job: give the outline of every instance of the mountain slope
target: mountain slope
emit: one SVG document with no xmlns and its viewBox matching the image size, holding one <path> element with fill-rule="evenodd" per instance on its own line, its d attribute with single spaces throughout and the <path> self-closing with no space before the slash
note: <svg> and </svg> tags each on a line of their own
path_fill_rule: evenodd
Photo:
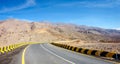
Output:
<svg viewBox="0 0 120 64">
<path fill-rule="evenodd" d="M 20 20 L 14 19 L 6 19 L 8 20 L 4 20 L 0 22 L 0 46 L 7 45 L 20 42 L 47 42 L 51 41 L 68 40 L 72 40 L 77 39 L 85 43 L 98 43 L 102 41 L 100 40 L 116 40 L 120 41 L 119 40 L 120 31 L 117 30 L 105 29 L 93 27 L 83 26 L 79 26 L 71 24 L 55 24 L 44 22 L 28 22 Z"/>
</svg>

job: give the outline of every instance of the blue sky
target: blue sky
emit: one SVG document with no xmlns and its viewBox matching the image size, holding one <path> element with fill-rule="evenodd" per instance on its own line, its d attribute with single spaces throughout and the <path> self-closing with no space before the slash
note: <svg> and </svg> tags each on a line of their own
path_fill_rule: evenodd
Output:
<svg viewBox="0 0 120 64">
<path fill-rule="evenodd" d="M 79 25 L 95 26 L 97 27 L 108 28 L 112 28 L 119 29 L 120 27 L 120 0 L 0 0 L 0 20 L 8 19 L 9 18 L 13 18 L 25 20 L 38 21 L 46 21 L 64 23 L 71 23 Z"/>
</svg>

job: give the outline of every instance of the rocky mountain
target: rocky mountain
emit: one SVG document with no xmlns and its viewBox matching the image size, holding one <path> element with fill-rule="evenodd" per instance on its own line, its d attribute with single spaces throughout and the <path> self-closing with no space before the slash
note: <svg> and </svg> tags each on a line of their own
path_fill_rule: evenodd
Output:
<svg viewBox="0 0 120 64">
<path fill-rule="evenodd" d="M 120 35 L 120 31 L 111 29 L 105 29 L 93 27 L 83 26 L 81 24 L 81 26 L 70 24 L 63 24 L 61 23 L 57 24 L 46 22 L 29 22 L 21 20 L 15 19 L 6 19 L 8 20 L 4 20 L 0 21 L 0 46 L 5 46 L 11 44 L 22 42 L 48 42 L 53 41 L 68 40 L 72 40 L 77 39 L 84 42 L 85 43 L 92 43 L 90 42 L 94 43 L 105 42 L 107 40 L 112 41 L 110 40 L 115 41 L 117 41 L 115 40 L 119 41 Z"/>
</svg>

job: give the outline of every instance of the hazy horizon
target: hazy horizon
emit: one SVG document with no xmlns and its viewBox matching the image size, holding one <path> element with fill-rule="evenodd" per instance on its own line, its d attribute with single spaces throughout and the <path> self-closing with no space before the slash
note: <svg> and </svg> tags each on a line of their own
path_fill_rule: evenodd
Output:
<svg viewBox="0 0 120 64">
<path fill-rule="evenodd" d="M 120 4 L 120 0 L 90 0 L 92 1 L 86 0 L 79 0 L 81 1 L 76 0 L 72 1 L 73 0 L 55 0 L 57 1 L 49 0 L 50 1 L 46 0 L 11 0 L 13 1 L 7 0 L 1 0 L 0 5 L 0 20 L 4 20 L 9 18 L 13 18 L 25 20 L 34 21 L 47 21 L 55 23 L 69 23 L 73 24 L 82 25 L 98 27 L 109 29 L 120 29 L 120 25 L 119 27 L 120 21 L 120 7 L 119 9 Z"/>
<path fill-rule="evenodd" d="M 10 20 L 8 21 L 13 20 L 17 20 L 21 22 L 23 21 L 27 22 L 31 22 L 29 23 L 34 22 L 40 22 L 45 23 L 58 24 L 65 24 L 66 26 L 66 24 L 70 25 L 81 26 L 89 27 L 93 28 L 91 27 L 96 28 L 107 29 L 120 30 L 120 29 L 112 28 L 106 28 L 95 26 L 86 25 L 78 24 L 70 23 L 58 22 L 44 21 L 46 20 L 33 21 L 25 19 L 21 19 L 13 18 L 7 18 L 9 19 L 0 20 L 0 22 L 4 21 L 3 22 L 7 20 Z"/>
</svg>

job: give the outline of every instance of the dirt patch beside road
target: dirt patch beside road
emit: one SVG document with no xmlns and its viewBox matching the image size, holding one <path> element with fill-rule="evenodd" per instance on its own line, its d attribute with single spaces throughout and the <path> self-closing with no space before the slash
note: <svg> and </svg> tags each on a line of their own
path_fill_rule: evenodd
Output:
<svg viewBox="0 0 120 64">
<path fill-rule="evenodd" d="M 22 46 L 22 47 L 16 49 L 10 52 L 2 54 L 0 54 L 0 64 L 8 64 L 13 60 L 13 56 L 14 56 L 24 49 L 26 46 Z"/>
</svg>

